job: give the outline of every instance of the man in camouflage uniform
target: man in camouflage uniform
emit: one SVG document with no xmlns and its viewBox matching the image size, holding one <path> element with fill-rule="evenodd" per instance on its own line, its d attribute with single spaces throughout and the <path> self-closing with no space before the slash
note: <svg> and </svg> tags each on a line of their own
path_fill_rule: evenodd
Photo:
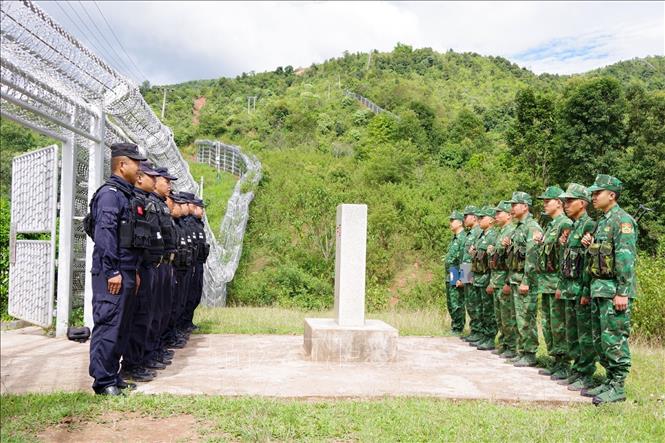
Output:
<svg viewBox="0 0 665 443">
<path fill-rule="evenodd" d="M 540 369 L 539 374 L 548 375 L 555 380 L 562 380 L 568 377 L 569 364 L 565 328 L 565 303 L 556 295 L 559 279 L 560 260 L 563 252 L 563 247 L 559 240 L 568 235 L 572 226 L 572 221 L 563 213 L 563 204 L 559 197 L 564 191 L 558 186 L 550 186 L 538 198 L 544 200 L 544 211 L 551 219 L 542 236 L 538 236 L 535 240 L 538 245 L 538 254 L 537 269 L 541 299 L 542 329 L 549 355 L 555 360 L 551 371 L 547 369 Z"/>
<path fill-rule="evenodd" d="M 470 319 L 470 335 L 462 338 L 469 342 L 478 341 L 482 336 L 482 325 L 480 321 L 480 310 L 478 294 L 471 282 L 464 285 L 464 296 L 466 309 Z M 471 205 L 464 208 L 464 225 L 467 230 L 464 245 L 463 258 L 462 263 L 471 264 L 472 260 L 471 250 L 476 240 L 482 231 L 478 224 L 478 218 L 476 213 L 479 209 Z"/>
<path fill-rule="evenodd" d="M 625 400 L 624 382 L 630 370 L 631 362 L 628 340 L 630 332 L 630 316 L 632 302 L 636 295 L 636 280 L 635 273 L 637 230 L 636 221 L 618 205 L 617 201 L 623 188 L 622 182 L 616 178 L 608 175 L 600 174 L 590 188 L 594 207 L 604 212 L 593 235 L 587 233 L 583 238 L 583 244 L 588 245 L 590 284 L 590 292 L 592 299 L 592 330 L 595 348 L 601 363 L 606 368 L 607 380 L 597 388 L 583 390 L 582 395 L 593 396 L 593 404 L 600 404 Z"/>
<path fill-rule="evenodd" d="M 516 358 L 517 334 L 515 319 L 515 308 L 509 284 L 508 291 L 503 291 L 504 286 L 508 283 L 508 270 L 506 260 L 506 248 L 502 245 L 502 240 L 511 236 L 515 226 L 512 222 L 511 205 L 506 201 L 501 201 L 495 209 L 495 229 L 497 233 L 494 244 L 488 246 L 489 264 L 491 271 L 490 283 L 486 290 L 487 294 L 493 297 L 494 313 L 499 332 L 498 341 L 498 348 L 492 352 L 503 358 Z"/>
<path fill-rule="evenodd" d="M 473 282 L 474 290 L 477 295 L 481 328 L 480 333 L 480 340 L 469 343 L 481 350 L 492 350 L 496 348 L 494 344 L 497 329 L 492 297 L 485 292 L 490 282 L 490 273 L 487 248 L 495 242 L 496 232 L 493 227 L 494 219 L 494 211 L 492 207 L 486 206 L 476 212 L 480 218 L 479 225 L 482 230 L 473 247 L 473 259 L 472 263 L 473 275 Z"/>
<path fill-rule="evenodd" d="M 518 191 L 513 193 L 511 201 L 512 211 L 516 225 L 510 238 L 503 239 L 502 243 L 507 249 L 509 273 L 508 279 L 514 302 L 518 335 L 518 355 L 508 361 L 519 367 L 536 366 L 536 353 L 538 346 L 538 333 L 536 321 L 538 280 L 536 269 L 536 264 L 538 257 L 538 247 L 533 239 L 542 235 L 542 230 L 528 210 L 532 204 L 532 198 L 528 193 Z"/>
<path fill-rule="evenodd" d="M 452 333 L 459 336 L 463 331 L 466 321 L 464 298 L 464 286 L 459 280 L 451 281 L 451 268 L 455 268 L 459 269 L 463 257 L 466 234 L 464 230 L 463 219 L 463 215 L 458 211 L 453 211 L 449 218 L 450 228 L 453 233 L 453 237 L 449 245 L 447 253 L 444 260 L 447 278 L 445 283 L 446 284 L 447 306 L 451 319 Z"/>
<path fill-rule="evenodd" d="M 586 250 L 581 241 L 585 234 L 594 232 L 596 224 L 587 213 L 587 207 L 590 202 L 591 198 L 587 188 L 579 184 L 571 183 L 565 192 L 559 197 L 565 201 L 564 206 L 566 213 L 574 222 L 569 235 L 565 239 L 560 271 L 560 276 L 557 293 L 565 305 L 565 316 L 566 338 L 568 346 L 568 358 L 573 361 L 569 377 L 558 384 L 571 385 L 567 388 L 572 391 L 578 391 L 594 386 L 592 377 L 595 371 L 596 356 L 593 344 L 591 325 L 591 308 L 589 290 L 590 279 L 586 267 Z"/>
</svg>

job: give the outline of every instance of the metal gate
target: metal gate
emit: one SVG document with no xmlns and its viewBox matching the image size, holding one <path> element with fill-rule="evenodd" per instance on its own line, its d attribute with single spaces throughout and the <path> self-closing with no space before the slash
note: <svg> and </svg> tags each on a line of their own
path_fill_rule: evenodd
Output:
<svg viewBox="0 0 665 443">
<path fill-rule="evenodd" d="M 9 302 L 8 313 L 12 316 L 43 327 L 48 327 L 52 324 L 55 289 L 55 261 L 56 219 L 58 192 L 58 147 L 53 145 L 14 158 L 12 164 L 12 196 L 10 230 Z M 50 233 L 50 240 L 31 239 L 16 239 L 19 234 L 41 234 Z"/>
</svg>

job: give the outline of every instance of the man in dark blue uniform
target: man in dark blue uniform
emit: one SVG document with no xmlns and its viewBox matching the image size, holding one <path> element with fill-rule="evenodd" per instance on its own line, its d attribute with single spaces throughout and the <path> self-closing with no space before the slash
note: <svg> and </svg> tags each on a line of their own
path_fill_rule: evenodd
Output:
<svg viewBox="0 0 665 443">
<path fill-rule="evenodd" d="M 163 363 L 146 358 L 146 351 L 158 296 L 154 289 L 157 270 L 164 253 L 164 244 L 161 232 L 157 205 L 151 196 L 155 188 L 156 178 L 159 174 L 146 162 L 141 162 L 134 191 L 135 198 L 142 202 L 144 215 L 148 230 L 149 240 L 138 269 L 141 284 L 137 292 L 135 310 L 133 319 L 130 323 L 127 346 L 123 355 L 121 375 L 136 381 L 143 382 L 152 380 L 156 375 L 150 370 L 163 369 L 167 366 Z"/>
<path fill-rule="evenodd" d="M 154 361 L 169 365 L 175 353 L 167 348 L 163 337 L 167 328 L 172 308 L 175 279 L 172 265 L 176 251 L 175 224 L 172 218 L 170 210 L 166 202 L 166 198 L 171 192 L 171 181 L 178 179 L 174 176 L 170 175 L 167 168 L 154 168 L 160 174 L 156 178 L 155 190 L 150 196 L 157 208 L 161 232 L 164 244 L 164 251 L 159 265 L 156 270 L 154 285 L 154 292 L 157 296 L 147 342 L 145 360 Z"/>
<path fill-rule="evenodd" d="M 134 215 L 130 202 L 139 167 L 139 162 L 146 159 L 139 153 L 137 145 L 129 143 L 119 143 L 111 146 L 111 163 L 112 175 L 96 193 L 91 202 L 90 209 L 94 244 L 92 265 L 93 313 L 94 326 L 91 339 L 89 373 L 94 379 L 93 388 L 98 395 L 121 395 L 121 388 L 128 386 L 118 374 L 121 354 L 120 339 L 126 307 L 135 295 L 137 280 L 137 267 L 140 251 L 135 248 L 131 228 Z"/>
<path fill-rule="evenodd" d="M 177 244 L 176 258 L 174 264 L 176 275 L 176 283 L 172 314 L 169 325 L 170 329 L 168 347 L 179 349 L 186 345 L 187 337 L 180 327 L 180 319 L 182 318 L 190 286 L 196 249 L 192 238 L 192 234 L 188 224 L 185 219 L 189 214 L 189 210 L 186 199 L 179 194 L 172 194 L 170 200 L 173 205 L 172 212 L 176 226 Z"/>
<path fill-rule="evenodd" d="M 183 222 L 191 237 L 194 251 L 193 264 L 186 291 L 184 301 L 184 307 L 178 321 L 179 327 L 183 335 L 187 337 L 194 330 L 194 326 L 192 322 L 194 311 L 202 289 L 203 269 L 201 261 L 201 257 L 204 251 L 205 239 L 202 227 L 195 215 L 197 198 L 194 194 L 186 192 L 181 192 L 180 196 L 186 200 L 187 214 L 182 218 Z"/>
</svg>

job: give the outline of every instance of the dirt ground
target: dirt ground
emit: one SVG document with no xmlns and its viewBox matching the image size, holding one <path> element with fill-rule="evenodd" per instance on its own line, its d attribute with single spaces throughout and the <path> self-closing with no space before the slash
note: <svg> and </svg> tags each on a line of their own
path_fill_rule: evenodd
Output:
<svg viewBox="0 0 665 443">
<path fill-rule="evenodd" d="M 140 442 L 197 442 L 201 440 L 197 430 L 202 426 L 194 417 L 187 415 L 179 415 L 162 418 L 144 417 L 139 414 L 121 414 L 115 412 L 91 421 L 79 421 L 75 419 L 64 421 L 57 425 L 50 427 L 36 437 L 41 441 L 59 443 L 73 443 Z"/>
</svg>

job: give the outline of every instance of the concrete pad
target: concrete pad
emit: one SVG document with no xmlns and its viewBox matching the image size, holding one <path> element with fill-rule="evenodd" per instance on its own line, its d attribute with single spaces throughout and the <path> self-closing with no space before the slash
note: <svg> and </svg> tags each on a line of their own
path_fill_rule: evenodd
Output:
<svg viewBox="0 0 665 443">
<path fill-rule="evenodd" d="M 306 318 L 304 322 L 304 353 L 313 361 L 342 362 L 393 362 L 397 357 L 397 348 L 398 330 L 380 320 L 366 320 L 362 326 L 340 326 L 334 319 L 318 318 Z"/>
<path fill-rule="evenodd" d="M 174 362 L 152 382 L 139 385 L 139 392 L 148 393 L 203 394 L 234 396 L 247 395 L 292 398 L 308 398 L 406 396 L 430 396 L 443 398 L 564 402 L 586 402 L 590 400 L 538 374 L 536 368 L 515 368 L 493 354 L 476 350 L 454 337 L 399 337 L 398 342 L 399 351 L 396 361 L 389 363 L 333 363 L 309 361 L 304 354 L 301 336 L 260 335 L 194 335 L 185 349 L 177 350 Z M 22 330 L 1 332 L 1 393 L 49 392 L 54 391 L 91 391 L 92 381 L 87 373 L 88 359 L 88 345 L 44 336 L 39 328 L 27 328 Z"/>
</svg>

